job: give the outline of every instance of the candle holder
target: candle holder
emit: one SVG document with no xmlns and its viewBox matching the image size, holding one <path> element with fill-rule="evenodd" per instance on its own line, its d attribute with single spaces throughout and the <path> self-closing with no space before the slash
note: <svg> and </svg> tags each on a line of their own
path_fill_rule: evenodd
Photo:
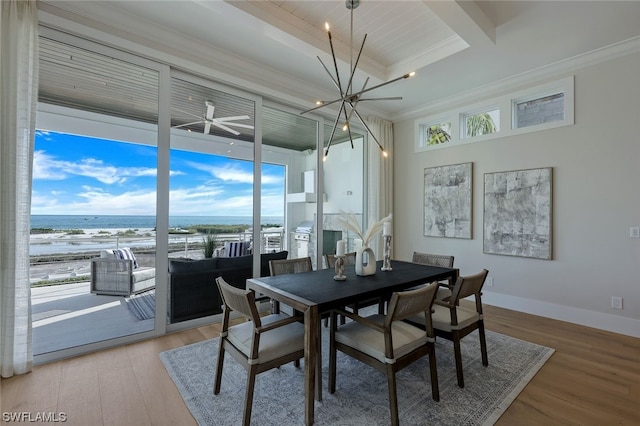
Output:
<svg viewBox="0 0 640 426">
<path fill-rule="evenodd" d="M 384 240 L 384 252 L 383 265 L 381 269 L 383 271 L 392 271 L 391 263 L 390 261 L 392 236 L 390 235 L 385 235 L 383 236 Z"/>
<path fill-rule="evenodd" d="M 335 266 L 335 271 L 336 275 L 332 278 L 338 281 L 342 281 L 346 280 L 346 276 L 344 275 L 345 267 L 345 256 L 343 255 L 336 255 Z"/>
</svg>

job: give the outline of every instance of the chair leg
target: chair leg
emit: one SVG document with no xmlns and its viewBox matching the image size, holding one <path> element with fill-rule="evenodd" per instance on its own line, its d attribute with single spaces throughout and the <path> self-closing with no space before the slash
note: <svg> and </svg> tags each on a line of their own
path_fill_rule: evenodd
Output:
<svg viewBox="0 0 640 426">
<path fill-rule="evenodd" d="M 221 381 L 223 368 L 224 356 L 225 351 L 224 350 L 224 343 L 222 339 L 219 343 L 219 349 L 218 354 L 217 367 L 214 382 L 214 393 L 215 395 L 219 394 L 221 386 Z"/>
<path fill-rule="evenodd" d="M 452 338 L 454 349 L 454 353 L 456 366 L 457 380 L 458 385 L 460 388 L 464 388 L 463 369 L 461 354 L 460 337 L 458 332 L 454 330 Z"/>
<path fill-rule="evenodd" d="M 393 367 L 389 364 L 387 364 L 386 374 L 388 379 L 389 403 L 390 412 L 391 418 L 391 426 L 398 426 L 399 424 L 398 403 L 396 385 L 396 381 L 395 372 L 393 371 Z"/>
<path fill-rule="evenodd" d="M 438 401 L 440 400 L 439 393 L 439 387 L 436 362 L 435 345 L 430 343 L 429 348 L 429 363 L 431 383 L 432 392 L 432 396 L 433 400 Z"/>
<path fill-rule="evenodd" d="M 336 314 L 332 313 L 331 320 L 330 340 L 329 355 L 329 381 L 328 385 L 330 394 L 335 393 L 336 385 L 336 373 L 337 355 L 337 351 L 335 343 L 335 329 L 336 327 L 335 322 L 337 318 Z"/>
<path fill-rule="evenodd" d="M 480 320 L 478 325 L 478 329 L 481 347 L 482 363 L 483 366 L 488 366 L 487 346 L 486 343 L 485 332 L 483 320 Z"/>
<path fill-rule="evenodd" d="M 252 405 L 254 389 L 255 385 L 256 373 L 257 368 L 254 366 L 250 366 L 248 373 L 246 390 L 245 403 L 245 407 L 243 415 L 243 426 L 250 426 L 251 418 Z"/>
</svg>

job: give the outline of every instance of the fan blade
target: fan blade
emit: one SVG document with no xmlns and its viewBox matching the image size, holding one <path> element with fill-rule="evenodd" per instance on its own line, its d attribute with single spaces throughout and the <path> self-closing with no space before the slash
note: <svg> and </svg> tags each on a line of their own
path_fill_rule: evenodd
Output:
<svg viewBox="0 0 640 426">
<path fill-rule="evenodd" d="M 220 124 L 216 122 L 212 122 L 210 123 L 224 130 L 237 136 L 237 135 L 241 134 L 240 133 L 224 125 Z"/>
<path fill-rule="evenodd" d="M 174 128 L 179 128 L 189 126 L 196 124 L 204 123 L 204 121 L 203 120 L 197 121 L 183 124 L 171 127 Z"/>
<path fill-rule="evenodd" d="M 250 119 L 250 117 L 246 115 L 242 116 L 238 116 L 224 117 L 216 118 L 215 121 L 222 122 L 232 121 L 239 120 L 245 120 Z"/>
<path fill-rule="evenodd" d="M 245 124 L 228 122 L 221 122 L 218 120 L 213 120 L 212 123 L 215 124 L 222 124 L 222 125 L 238 127 L 250 129 L 254 129 L 254 126 Z"/>
<path fill-rule="evenodd" d="M 205 103 L 207 107 L 206 114 L 205 116 L 207 120 L 209 120 L 213 119 L 214 112 L 215 108 L 215 106 L 209 102 L 205 102 Z"/>
<path fill-rule="evenodd" d="M 205 123 L 204 132 L 202 133 L 206 134 L 209 134 L 211 126 L 211 121 L 206 121 Z"/>
</svg>

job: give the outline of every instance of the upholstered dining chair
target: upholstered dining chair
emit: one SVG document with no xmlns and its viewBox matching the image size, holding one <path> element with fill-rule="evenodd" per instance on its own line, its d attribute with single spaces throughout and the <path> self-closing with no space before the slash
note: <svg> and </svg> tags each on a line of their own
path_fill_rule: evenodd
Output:
<svg viewBox="0 0 640 426">
<path fill-rule="evenodd" d="M 439 402 L 439 393 L 433 330 L 430 315 L 438 284 L 434 283 L 416 289 L 393 293 L 389 303 L 386 315 L 376 314 L 364 317 L 342 310 L 342 314 L 354 320 L 342 325 L 338 325 L 333 317 L 330 336 L 329 391 L 332 395 L 336 389 L 336 370 L 338 350 L 378 370 L 386 373 L 388 381 L 389 402 L 391 421 L 392 425 L 399 425 L 397 391 L 395 373 L 428 354 L 433 399 Z M 421 313 L 423 321 L 421 329 L 402 320 Z"/>
<path fill-rule="evenodd" d="M 453 288 L 451 297 L 445 301 L 436 300 L 433 306 L 432 318 L 433 326 L 436 336 L 444 338 L 453 342 L 458 386 L 464 388 L 463 368 L 460 343 L 461 339 L 477 329 L 480 341 L 482 365 L 487 366 L 488 360 L 481 300 L 481 291 L 488 274 L 488 270 L 484 269 L 480 272 L 473 275 L 458 278 Z M 419 326 L 426 320 L 423 314 L 419 314 L 408 319 L 408 321 Z M 475 305 L 471 306 L 467 304 L 460 305 L 460 300 L 471 296 L 475 296 Z"/>
<path fill-rule="evenodd" d="M 424 253 L 413 251 L 412 262 L 426 265 L 444 267 L 453 268 L 454 260 L 454 256 Z M 443 300 L 451 296 L 451 288 L 453 283 L 451 283 L 444 281 L 439 282 L 440 286 L 436 295 L 436 300 Z"/>
<path fill-rule="evenodd" d="M 223 317 L 214 387 L 214 395 L 220 394 L 224 356 L 226 351 L 247 370 L 247 380 L 243 418 L 243 425 L 250 425 L 254 389 L 256 376 L 260 373 L 292 361 L 298 361 L 304 357 L 304 326 L 295 318 L 281 314 L 272 314 L 261 317 L 257 310 L 254 291 L 239 289 L 227 283 L 222 277 L 217 277 L 216 281 L 223 301 Z M 230 327 L 230 314 L 233 310 L 250 320 Z"/>
<path fill-rule="evenodd" d="M 270 275 L 272 276 L 295 273 L 308 272 L 313 271 L 311 258 L 308 255 L 307 257 L 288 259 L 280 259 L 270 260 L 269 263 Z M 278 301 L 272 301 L 272 312 L 278 312 L 280 308 Z"/>
</svg>

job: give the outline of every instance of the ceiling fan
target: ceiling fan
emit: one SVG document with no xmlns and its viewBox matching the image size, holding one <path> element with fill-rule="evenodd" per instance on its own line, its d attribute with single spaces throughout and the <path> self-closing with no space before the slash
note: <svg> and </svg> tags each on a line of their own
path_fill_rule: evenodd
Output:
<svg viewBox="0 0 640 426">
<path fill-rule="evenodd" d="M 241 134 L 230 126 L 250 129 L 254 129 L 253 125 L 239 123 L 235 123 L 232 121 L 250 119 L 249 115 L 213 118 L 215 107 L 211 101 L 205 101 L 206 108 L 206 113 L 200 120 L 175 126 L 172 128 L 177 128 L 189 126 L 196 124 L 205 123 L 203 134 L 209 134 L 212 125 L 235 135 Z M 183 113 L 197 117 L 199 117 L 186 111 L 182 111 Z"/>
</svg>

